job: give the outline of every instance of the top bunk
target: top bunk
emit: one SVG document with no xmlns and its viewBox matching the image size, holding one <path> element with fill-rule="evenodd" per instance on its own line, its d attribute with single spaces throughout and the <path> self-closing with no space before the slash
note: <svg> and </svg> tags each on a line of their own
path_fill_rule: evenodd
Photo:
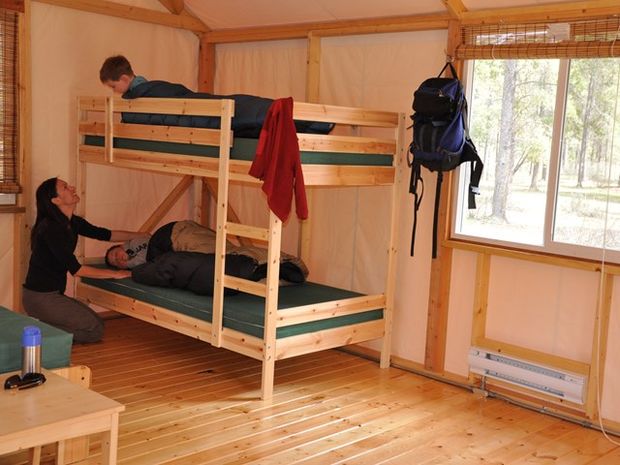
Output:
<svg viewBox="0 0 620 465">
<path fill-rule="evenodd" d="M 79 158 L 82 162 L 113 165 L 127 168 L 217 178 L 220 158 L 229 160 L 229 180 L 250 183 L 262 182 L 248 174 L 257 147 L 257 139 L 235 136 L 232 130 L 235 102 L 230 99 L 141 98 L 126 100 L 116 97 L 79 97 L 78 105 Z M 334 124 L 336 129 L 329 134 L 297 133 L 305 186 L 357 186 L 390 185 L 395 182 L 395 172 L 404 134 L 404 115 L 393 112 L 299 102 L 295 102 L 293 112 L 294 121 L 322 122 Z M 128 123 L 123 121 L 141 119 L 126 117 L 140 114 L 160 115 L 162 123 L 168 121 L 167 115 L 218 118 L 218 129 L 209 128 Z"/>
</svg>

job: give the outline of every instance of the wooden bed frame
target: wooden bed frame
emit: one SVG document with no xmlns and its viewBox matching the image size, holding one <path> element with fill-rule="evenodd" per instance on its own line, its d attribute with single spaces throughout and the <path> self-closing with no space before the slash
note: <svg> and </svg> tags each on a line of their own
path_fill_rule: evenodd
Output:
<svg viewBox="0 0 620 465">
<path fill-rule="evenodd" d="M 277 309 L 279 275 L 279 266 L 269 266 L 266 283 L 248 281 L 224 274 L 225 239 L 227 235 L 268 243 L 268 263 L 279 263 L 282 224 L 273 212 L 269 213 L 269 227 L 263 228 L 239 223 L 228 203 L 228 188 L 231 181 L 256 184 L 261 182 L 247 174 L 251 162 L 229 159 L 232 142 L 231 122 L 235 103 L 231 100 L 141 99 L 125 100 L 114 97 L 81 97 L 78 103 L 78 170 L 77 183 L 80 194 L 85 195 L 86 163 L 90 163 L 184 175 L 179 184 L 144 224 L 141 230 L 151 231 L 195 178 L 203 178 L 203 189 L 214 186 L 208 179 L 217 178 L 216 266 L 212 322 L 204 321 L 79 282 L 76 286 L 76 296 L 81 299 L 142 320 L 150 322 L 262 361 L 262 399 L 272 398 L 275 366 L 276 360 L 374 339 L 382 338 L 381 367 L 390 366 L 391 327 L 394 296 L 398 188 L 403 172 L 405 116 L 399 113 L 295 102 L 294 119 L 331 122 L 341 125 L 356 127 L 391 128 L 393 136 L 388 138 L 330 135 L 298 134 L 300 150 L 309 151 L 367 154 L 386 154 L 392 156 L 392 166 L 364 166 L 363 161 L 358 165 L 303 165 L 305 186 L 391 186 L 391 218 L 389 243 L 385 246 L 388 262 L 385 289 L 383 293 L 299 307 L 282 312 Z M 265 298 L 264 335 L 263 340 L 222 326 L 224 286 Z M 220 130 L 120 123 L 119 112 L 140 112 L 164 114 L 215 116 L 221 118 Z M 219 147 L 219 158 L 172 154 L 113 148 L 114 137 L 210 145 Z M 284 326 L 362 312 L 383 307 L 383 319 L 300 335 L 276 339 L 276 328 Z M 85 135 L 96 135 L 105 137 L 105 147 L 99 147 L 83 144 Z M 78 252 L 83 257 L 83 243 Z"/>
</svg>

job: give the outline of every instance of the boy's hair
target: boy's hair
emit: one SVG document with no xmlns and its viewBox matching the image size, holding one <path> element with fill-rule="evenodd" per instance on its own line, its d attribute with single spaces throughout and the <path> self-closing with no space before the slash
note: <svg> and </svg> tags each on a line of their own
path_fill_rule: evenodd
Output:
<svg viewBox="0 0 620 465">
<path fill-rule="evenodd" d="M 122 247 L 121 245 L 117 244 L 108 248 L 106 252 L 104 257 L 105 259 L 105 263 L 108 267 L 116 269 L 119 269 L 109 261 L 109 253 L 114 249 L 118 247 Z"/>
<path fill-rule="evenodd" d="M 131 65 L 127 59 L 121 55 L 109 57 L 105 60 L 100 70 L 100 80 L 103 84 L 107 81 L 118 81 L 123 74 L 133 78 L 134 74 Z"/>
</svg>

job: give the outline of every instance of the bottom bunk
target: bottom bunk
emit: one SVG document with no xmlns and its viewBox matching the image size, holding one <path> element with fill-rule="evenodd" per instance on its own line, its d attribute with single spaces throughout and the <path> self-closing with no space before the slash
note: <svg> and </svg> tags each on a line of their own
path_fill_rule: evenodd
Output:
<svg viewBox="0 0 620 465">
<path fill-rule="evenodd" d="M 221 347 L 264 361 L 265 346 L 275 345 L 275 360 L 366 341 L 383 337 L 385 330 L 384 310 L 386 297 L 382 294 L 369 296 L 345 290 L 314 283 L 306 283 L 280 287 L 278 297 L 277 325 L 275 341 L 264 340 L 265 302 L 263 298 L 244 293 L 226 296 L 224 302 L 221 338 Z M 212 297 L 200 296 L 184 290 L 156 287 L 137 283 L 128 278 L 119 280 L 102 280 L 83 278 L 77 286 L 77 296 L 88 302 L 212 343 Z"/>
</svg>

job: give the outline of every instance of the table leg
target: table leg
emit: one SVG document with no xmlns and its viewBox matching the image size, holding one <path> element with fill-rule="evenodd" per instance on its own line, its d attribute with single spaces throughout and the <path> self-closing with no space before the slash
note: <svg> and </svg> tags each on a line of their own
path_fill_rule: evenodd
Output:
<svg viewBox="0 0 620 465">
<path fill-rule="evenodd" d="M 118 424 L 119 414 L 115 413 L 111 415 L 111 421 L 110 430 L 103 433 L 102 442 L 102 465 L 116 465 L 117 461 L 118 435 Z"/>
</svg>

